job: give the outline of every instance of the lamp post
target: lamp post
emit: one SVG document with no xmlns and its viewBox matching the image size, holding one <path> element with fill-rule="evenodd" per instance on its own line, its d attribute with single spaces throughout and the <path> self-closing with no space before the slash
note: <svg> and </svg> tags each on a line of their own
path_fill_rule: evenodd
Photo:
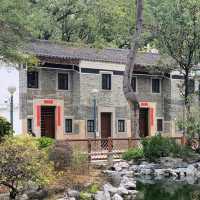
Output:
<svg viewBox="0 0 200 200">
<path fill-rule="evenodd" d="M 97 96 L 99 91 L 97 89 L 93 89 L 91 93 L 93 100 L 93 113 L 94 127 L 94 137 L 96 140 L 97 126 Z"/>
<path fill-rule="evenodd" d="M 16 90 L 16 87 L 15 86 L 11 86 L 7 88 L 9 89 L 8 90 L 10 94 L 10 122 L 13 130 L 13 96 Z"/>
</svg>

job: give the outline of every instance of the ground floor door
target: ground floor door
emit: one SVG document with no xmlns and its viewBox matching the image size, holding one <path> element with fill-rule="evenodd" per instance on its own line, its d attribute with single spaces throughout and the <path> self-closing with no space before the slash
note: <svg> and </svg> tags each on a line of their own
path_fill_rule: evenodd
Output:
<svg viewBox="0 0 200 200">
<path fill-rule="evenodd" d="M 148 117 L 149 119 L 148 114 L 148 108 L 142 108 L 140 109 L 139 118 L 139 123 L 140 137 L 145 137 L 149 136 L 149 124 L 148 120 L 149 122 Z"/>
<path fill-rule="evenodd" d="M 55 106 L 42 106 L 41 109 L 41 136 L 44 137 L 44 136 L 46 137 L 55 138 Z"/>
<path fill-rule="evenodd" d="M 101 113 L 101 138 L 106 138 L 111 137 L 111 113 Z"/>
</svg>

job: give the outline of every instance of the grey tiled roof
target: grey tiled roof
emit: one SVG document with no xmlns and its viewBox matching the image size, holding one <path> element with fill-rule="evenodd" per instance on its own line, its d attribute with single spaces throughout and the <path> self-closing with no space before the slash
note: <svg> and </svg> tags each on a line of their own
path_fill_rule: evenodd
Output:
<svg viewBox="0 0 200 200">
<path fill-rule="evenodd" d="M 126 64 L 127 62 L 127 58 L 129 50 L 125 49 L 98 49 L 81 47 L 75 48 L 77 47 L 68 47 L 67 44 L 60 44 L 53 42 L 41 40 L 36 40 L 36 41 L 31 42 L 27 49 L 28 52 L 37 56 L 41 56 L 50 58 L 73 59 L 92 61 L 97 61 L 108 62 Z M 158 65 L 162 57 L 158 54 L 152 53 L 147 53 L 139 52 L 137 55 L 136 59 L 136 63 L 139 65 L 145 66 L 152 65 Z"/>
</svg>

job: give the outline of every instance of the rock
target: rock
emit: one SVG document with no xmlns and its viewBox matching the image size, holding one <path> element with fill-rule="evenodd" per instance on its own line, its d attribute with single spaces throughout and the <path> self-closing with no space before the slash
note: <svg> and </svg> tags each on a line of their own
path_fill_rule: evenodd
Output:
<svg viewBox="0 0 200 200">
<path fill-rule="evenodd" d="M 160 162 L 162 167 L 165 168 L 183 168 L 187 167 L 187 163 L 182 161 L 184 160 L 180 158 L 179 158 L 163 157 L 161 159 L 160 157 Z"/>
<path fill-rule="evenodd" d="M 105 192 L 106 191 L 107 191 L 111 193 L 112 194 L 113 194 L 117 193 L 118 189 L 119 188 L 113 187 L 111 184 L 107 183 L 109 184 L 105 184 L 103 187 Z"/>
<path fill-rule="evenodd" d="M 20 200 L 28 200 L 29 198 L 27 194 L 24 194 L 20 196 L 19 199 Z"/>
<path fill-rule="evenodd" d="M 72 197 L 79 198 L 80 195 L 79 191 L 68 189 L 68 191 L 67 192 L 69 197 Z"/>
<path fill-rule="evenodd" d="M 120 186 L 124 187 L 129 190 L 134 190 L 136 187 L 136 183 L 134 179 L 133 178 L 129 178 L 124 176 L 120 184 Z"/>
<path fill-rule="evenodd" d="M 112 198 L 112 200 L 123 200 L 123 199 L 119 194 L 115 194 Z"/>
<path fill-rule="evenodd" d="M 109 182 L 115 187 L 119 187 L 119 186 L 121 182 L 121 178 L 122 180 L 121 176 L 122 175 L 117 172 L 116 172 L 114 173 L 113 173 L 109 175 L 108 176 Z"/>
<path fill-rule="evenodd" d="M 40 190 L 34 191 L 36 190 L 31 190 L 27 192 L 26 193 L 28 197 L 28 198 L 34 200 L 34 199 L 41 200 L 47 197 L 48 196 L 48 192 L 45 190 Z"/>
<path fill-rule="evenodd" d="M 186 170 L 187 176 L 196 176 L 197 172 L 197 169 L 193 166 L 195 165 L 188 165 L 187 169 Z"/>
<path fill-rule="evenodd" d="M 95 200 L 106 200 L 105 196 L 103 191 L 98 191 L 95 195 Z"/>
<path fill-rule="evenodd" d="M 129 191 L 123 186 L 120 186 L 117 190 L 117 194 L 124 196 L 122 195 L 128 195 Z"/>
<path fill-rule="evenodd" d="M 120 171 L 125 168 L 126 170 L 129 166 L 129 164 L 127 162 L 123 161 L 124 162 L 118 162 L 113 165 L 113 167 L 116 171 Z"/>
<path fill-rule="evenodd" d="M 111 189 L 107 187 L 109 186 L 105 186 L 103 187 L 104 189 L 104 195 L 106 200 L 111 200 L 111 197 L 108 189 Z"/>
</svg>

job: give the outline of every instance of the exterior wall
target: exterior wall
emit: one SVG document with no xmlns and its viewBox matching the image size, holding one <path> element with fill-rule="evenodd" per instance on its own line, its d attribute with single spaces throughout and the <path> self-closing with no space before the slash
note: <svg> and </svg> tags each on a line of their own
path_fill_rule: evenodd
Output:
<svg viewBox="0 0 200 200">
<path fill-rule="evenodd" d="M 123 93 L 123 73 L 125 65 L 110 63 L 83 61 L 79 63 L 80 72 L 67 70 L 58 69 L 38 68 L 39 74 L 39 89 L 27 89 L 27 70 L 22 68 L 20 74 L 20 78 L 21 118 L 23 122 L 23 128 L 27 130 L 26 118 L 32 118 L 34 123 L 33 131 L 40 137 L 40 128 L 37 123 L 38 119 L 37 106 L 48 105 L 47 101 L 53 101 L 52 106 L 60 107 L 60 116 L 61 120 L 60 125 L 56 127 L 56 139 L 73 139 L 93 137 L 95 133 L 87 133 L 87 120 L 93 119 L 93 103 L 91 94 L 93 89 L 98 89 L 97 104 L 97 136 L 101 138 L 101 112 L 110 112 L 112 120 L 111 131 L 113 137 L 131 137 L 131 128 L 130 111 L 128 103 Z M 157 118 L 162 118 L 163 120 L 164 129 L 163 133 L 167 135 L 172 134 L 174 124 L 172 120 L 179 109 L 177 103 L 173 104 L 178 98 L 173 94 L 177 92 L 177 86 L 175 86 L 175 82 L 169 78 L 165 78 L 158 76 L 154 76 L 154 78 L 159 78 L 161 82 L 161 93 L 158 94 L 152 93 L 152 76 L 144 75 L 136 75 L 137 79 L 137 95 L 138 95 L 141 107 L 145 107 L 149 109 L 149 133 L 152 137 L 156 132 L 157 126 Z M 69 73 L 69 91 L 62 91 L 57 89 L 57 73 L 60 72 Z M 106 91 L 101 89 L 101 73 L 112 73 L 112 87 L 111 91 Z M 73 119 L 73 133 L 69 134 L 65 134 L 64 123 L 65 118 Z M 118 120 L 122 119 L 125 120 L 125 132 L 121 133 L 118 132 Z M 95 72 L 82 72 L 81 69 L 95 69 Z M 56 109 L 56 117 L 57 121 L 58 114 Z M 114 73 L 115 71 L 122 72 L 122 73 Z"/>
</svg>

